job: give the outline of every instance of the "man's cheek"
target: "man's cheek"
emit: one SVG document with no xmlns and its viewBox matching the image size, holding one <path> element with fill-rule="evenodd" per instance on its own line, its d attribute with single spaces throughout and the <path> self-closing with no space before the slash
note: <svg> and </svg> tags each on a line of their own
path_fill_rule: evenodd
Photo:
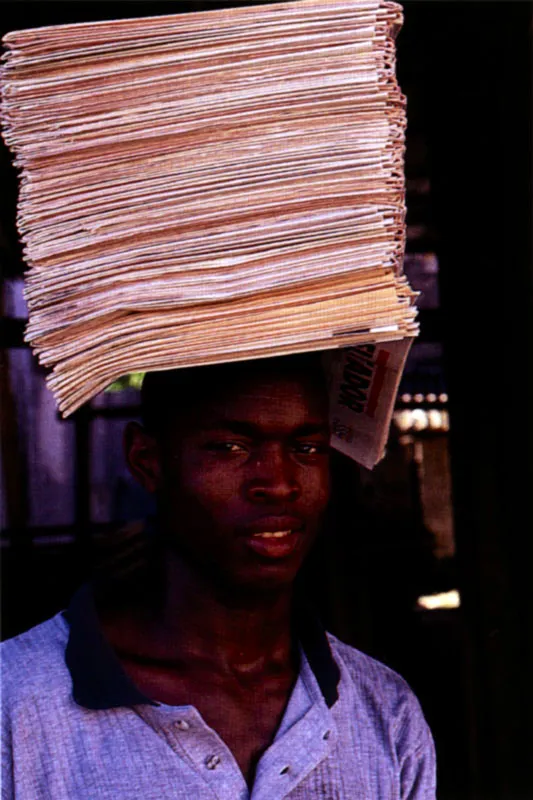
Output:
<svg viewBox="0 0 533 800">
<path fill-rule="evenodd" d="M 215 467 L 209 463 L 197 463 L 194 469 L 189 470 L 189 474 L 184 475 L 183 488 L 188 494 L 200 497 L 205 504 L 215 504 L 219 498 L 235 496 L 239 490 L 239 481 L 229 465 L 223 468 L 219 464 Z"/>
<path fill-rule="evenodd" d="M 307 505 L 315 509 L 327 505 L 330 495 L 330 488 L 329 473 L 321 471 L 312 476 L 308 476 L 304 483 L 305 488 L 304 495 L 304 500 Z"/>
<path fill-rule="evenodd" d="M 209 490 L 209 486 L 204 484 L 197 487 L 190 486 L 182 488 L 174 504 L 175 517 L 191 530 L 200 530 L 204 534 L 216 535 L 217 530 L 226 528 L 231 522 L 232 516 L 232 508 L 235 504 L 235 497 L 230 494 L 227 496 L 223 494 L 216 497 Z"/>
</svg>

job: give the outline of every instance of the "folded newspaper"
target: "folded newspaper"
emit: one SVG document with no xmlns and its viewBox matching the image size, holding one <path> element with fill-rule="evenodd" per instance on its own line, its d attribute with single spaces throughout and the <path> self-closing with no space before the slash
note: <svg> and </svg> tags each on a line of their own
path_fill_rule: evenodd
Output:
<svg viewBox="0 0 533 800">
<path fill-rule="evenodd" d="M 3 136 L 20 171 L 18 225 L 28 269 L 24 287 L 30 315 L 25 337 L 50 373 L 47 380 L 65 417 L 124 374 L 321 350 L 332 385 L 332 445 L 370 469 L 382 457 L 402 368 L 417 328 L 415 296 L 402 273 L 405 241 L 404 169 L 405 101 L 395 78 L 395 37 L 403 21 L 401 6 L 380 0 L 299 0 L 292 2 L 134 19 L 53 26 L 12 32 L 4 36 L 5 54 L 1 71 Z"/>
</svg>

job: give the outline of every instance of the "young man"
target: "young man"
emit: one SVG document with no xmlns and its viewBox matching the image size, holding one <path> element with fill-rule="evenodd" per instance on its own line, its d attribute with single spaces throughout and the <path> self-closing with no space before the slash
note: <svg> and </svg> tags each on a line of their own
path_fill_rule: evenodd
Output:
<svg viewBox="0 0 533 800">
<path fill-rule="evenodd" d="M 123 584 L 83 586 L 66 612 L 3 644 L 4 677 L 3 796 L 26 800 L 209 798 L 228 800 L 324 799 L 429 800 L 435 797 L 435 762 L 432 738 L 417 701 L 405 682 L 391 670 L 325 633 L 309 611 L 294 581 L 320 530 L 329 497 L 329 442 L 327 393 L 317 354 L 149 374 L 143 388 L 143 426 L 130 422 L 125 433 L 126 456 L 133 476 L 157 498 L 157 521 L 152 536 L 156 546 L 147 568 L 138 571 Z"/>
</svg>

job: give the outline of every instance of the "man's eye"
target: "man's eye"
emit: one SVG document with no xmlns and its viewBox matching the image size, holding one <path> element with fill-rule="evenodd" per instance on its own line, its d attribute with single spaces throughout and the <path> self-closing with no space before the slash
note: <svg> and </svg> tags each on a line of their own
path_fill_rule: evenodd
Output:
<svg viewBox="0 0 533 800">
<path fill-rule="evenodd" d="M 299 454 L 312 456 L 326 454 L 328 451 L 328 446 L 324 444 L 315 442 L 313 443 L 300 443 L 296 445 L 296 449 Z"/>
<path fill-rule="evenodd" d="M 206 444 L 206 449 L 217 452 L 230 453 L 235 453 L 246 452 L 246 449 L 244 445 L 240 443 L 231 441 L 220 441 L 216 442 L 210 442 Z"/>
</svg>

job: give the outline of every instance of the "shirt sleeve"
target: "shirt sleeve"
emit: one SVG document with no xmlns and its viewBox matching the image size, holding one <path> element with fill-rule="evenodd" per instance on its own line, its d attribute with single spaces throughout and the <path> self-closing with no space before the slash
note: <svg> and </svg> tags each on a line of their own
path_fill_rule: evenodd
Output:
<svg viewBox="0 0 533 800">
<path fill-rule="evenodd" d="M 11 732 L 8 725 L 7 715 L 4 708 L 2 711 L 2 731 L 1 754 L 2 760 L 0 782 L 0 795 L 2 800 L 12 800 L 15 796 L 13 782 L 13 770 L 12 743 Z"/>
<path fill-rule="evenodd" d="M 436 800 L 436 757 L 434 743 L 430 731 L 426 729 L 423 741 L 404 758 L 401 767 L 401 800 Z"/>
</svg>

